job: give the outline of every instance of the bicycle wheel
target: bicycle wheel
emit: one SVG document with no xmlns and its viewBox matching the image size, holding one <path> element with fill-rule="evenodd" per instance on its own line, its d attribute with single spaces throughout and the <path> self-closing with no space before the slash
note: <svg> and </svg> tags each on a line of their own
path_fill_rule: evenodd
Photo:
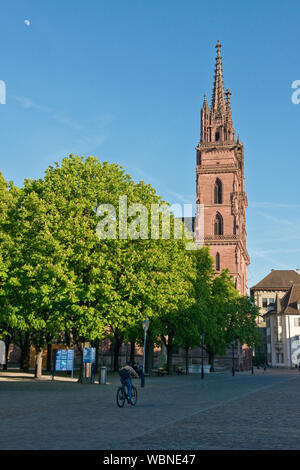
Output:
<svg viewBox="0 0 300 470">
<path fill-rule="evenodd" d="M 125 403 L 125 390 L 121 387 L 119 387 L 117 391 L 116 399 L 118 407 L 123 407 Z"/>
<path fill-rule="evenodd" d="M 132 388 L 132 393 L 131 402 L 134 407 L 137 402 L 137 390 L 133 385 Z"/>
</svg>

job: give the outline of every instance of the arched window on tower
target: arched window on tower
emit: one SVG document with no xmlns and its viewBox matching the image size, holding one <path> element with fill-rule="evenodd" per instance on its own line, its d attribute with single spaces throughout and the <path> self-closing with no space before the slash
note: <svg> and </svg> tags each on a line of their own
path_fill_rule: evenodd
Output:
<svg viewBox="0 0 300 470">
<path fill-rule="evenodd" d="M 223 221 L 221 215 L 218 213 L 216 216 L 214 224 L 214 235 L 223 235 Z"/>
<path fill-rule="evenodd" d="M 220 271 L 220 255 L 218 252 L 216 255 L 216 271 Z"/>
<path fill-rule="evenodd" d="M 222 204 L 222 183 L 218 178 L 215 183 L 214 190 L 214 203 L 217 204 Z"/>
</svg>

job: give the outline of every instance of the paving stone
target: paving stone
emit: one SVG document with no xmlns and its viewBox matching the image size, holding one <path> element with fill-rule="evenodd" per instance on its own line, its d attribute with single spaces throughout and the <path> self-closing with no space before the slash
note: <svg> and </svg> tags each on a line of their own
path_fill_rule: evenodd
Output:
<svg viewBox="0 0 300 470">
<path fill-rule="evenodd" d="M 146 378 L 146 387 L 141 389 L 139 380 L 134 382 L 138 390 L 138 403 L 136 407 L 126 406 L 122 409 L 117 408 L 115 398 L 119 380 L 116 374 L 109 377 L 107 385 L 82 385 L 73 380 L 38 381 L 25 376 L 9 373 L 0 373 L 0 449 L 147 449 L 185 450 L 202 449 L 300 449 L 300 372 L 285 370 L 268 370 L 266 374 L 257 370 L 254 376 L 248 373 L 237 373 L 235 377 L 225 373 L 208 374 L 202 382 L 199 375 Z"/>
</svg>

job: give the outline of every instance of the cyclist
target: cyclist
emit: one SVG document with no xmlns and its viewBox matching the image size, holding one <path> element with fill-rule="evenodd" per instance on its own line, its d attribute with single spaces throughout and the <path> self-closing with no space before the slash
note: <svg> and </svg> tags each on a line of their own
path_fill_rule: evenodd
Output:
<svg viewBox="0 0 300 470">
<path fill-rule="evenodd" d="M 132 393 L 132 389 L 131 376 L 138 378 L 140 378 L 139 377 L 135 370 L 133 369 L 130 361 L 127 361 L 125 366 L 124 366 L 119 370 L 120 380 L 121 383 L 124 388 L 125 384 L 127 386 L 128 394 L 128 403 L 132 404 L 131 401 Z"/>
</svg>

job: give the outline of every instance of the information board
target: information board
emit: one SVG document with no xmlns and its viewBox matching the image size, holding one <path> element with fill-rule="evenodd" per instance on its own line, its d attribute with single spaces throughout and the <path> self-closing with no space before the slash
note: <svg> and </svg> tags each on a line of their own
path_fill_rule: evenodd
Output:
<svg viewBox="0 0 300 470">
<path fill-rule="evenodd" d="M 95 363 L 96 353 L 96 348 L 86 347 L 83 351 L 83 363 Z"/>
<path fill-rule="evenodd" d="M 62 349 L 56 351 L 55 364 L 55 371 L 73 371 L 74 365 L 74 350 L 70 350 Z"/>
</svg>

